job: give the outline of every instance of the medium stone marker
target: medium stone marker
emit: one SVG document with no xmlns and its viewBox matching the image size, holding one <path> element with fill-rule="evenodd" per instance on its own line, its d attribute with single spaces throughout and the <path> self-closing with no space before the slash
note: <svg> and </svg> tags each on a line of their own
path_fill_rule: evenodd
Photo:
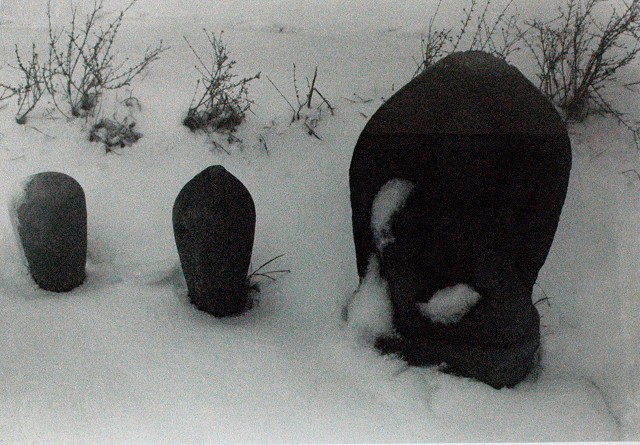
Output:
<svg viewBox="0 0 640 445">
<path fill-rule="evenodd" d="M 400 339 L 379 339 L 378 346 L 401 353 L 412 364 L 447 364 L 450 372 L 480 379 L 495 387 L 512 386 L 523 379 L 532 365 L 539 342 L 539 316 L 531 300 L 532 289 L 552 243 L 566 194 L 571 166 L 571 148 L 566 126 L 550 102 L 516 68 L 484 52 L 472 51 L 450 55 L 431 66 L 392 96 L 369 120 L 357 142 L 349 170 L 354 239 L 359 276 L 364 277 L 372 254 L 380 260 L 380 275 L 388 281 L 394 324 Z M 372 205 L 381 188 L 391 180 L 407 181 L 413 188 L 389 226 L 393 241 L 378 249 L 372 228 Z M 448 308 L 463 311 L 452 316 L 437 313 Z M 435 293 L 439 301 L 428 304 Z"/>
<path fill-rule="evenodd" d="M 250 264 L 254 238 L 256 214 L 254 204 L 250 194 L 241 182 L 221 166 L 211 166 L 197 175 L 185 185 L 176 198 L 173 209 L 173 223 L 175 239 L 191 301 L 199 309 L 218 317 L 230 316 L 241 313 L 249 307 L 247 275 Z"/>
<path fill-rule="evenodd" d="M 85 196 L 82 187 L 70 176 L 57 172 L 43 172 L 28 177 L 23 183 L 19 195 L 14 197 L 11 208 L 13 224 L 24 252 L 30 272 L 35 282 L 43 289 L 56 292 L 67 292 L 82 284 L 86 275 L 85 271 L 87 250 L 87 216 Z"/>
</svg>

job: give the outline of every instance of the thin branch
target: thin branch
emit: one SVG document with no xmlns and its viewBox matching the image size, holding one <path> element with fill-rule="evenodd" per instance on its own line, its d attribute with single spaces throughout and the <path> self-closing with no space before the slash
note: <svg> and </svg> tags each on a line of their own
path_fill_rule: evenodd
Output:
<svg viewBox="0 0 640 445">
<path fill-rule="evenodd" d="M 622 174 L 633 173 L 640 181 L 640 173 L 635 169 L 628 169 L 630 170 L 626 170 L 619 173 Z"/>
<path fill-rule="evenodd" d="M 267 79 L 276 90 L 289 106 L 294 114 L 296 113 L 296 110 L 291 103 L 287 98 L 282 92 L 269 77 L 270 76 L 266 76 Z"/>
<path fill-rule="evenodd" d="M 306 99 L 307 108 L 311 108 L 312 96 L 315 89 L 315 84 L 318 72 L 318 67 L 316 66 L 311 84 L 307 87 L 309 87 L 309 91 L 307 95 L 307 101 Z"/>
</svg>

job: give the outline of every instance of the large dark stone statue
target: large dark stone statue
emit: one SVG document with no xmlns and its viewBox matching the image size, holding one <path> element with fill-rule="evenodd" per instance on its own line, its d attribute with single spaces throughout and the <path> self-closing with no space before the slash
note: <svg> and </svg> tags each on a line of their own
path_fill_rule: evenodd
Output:
<svg viewBox="0 0 640 445">
<path fill-rule="evenodd" d="M 173 209 L 173 224 L 176 243 L 188 289 L 191 302 L 199 309 L 218 317 L 231 316 L 245 311 L 249 306 L 247 278 L 253 246 L 256 215 L 253 201 L 248 191 L 241 182 L 221 166 L 211 166 L 197 175 L 186 184 L 177 196 Z"/>
<path fill-rule="evenodd" d="M 33 280 L 43 289 L 56 292 L 69 291 L 82 284 L 86 276 L 85 272 L 87 251 L 87 215 L 85 197 L 82 187 L 71 177 L 65 174 L 56 172 L 43 172 L 27 178 L 23 184 L 23 190 L 13 203 L 14 225 L 22 246 Z"/>
<path fill-rule="evenodd" d="M 451 373 L 474 377 L 496 387 L 513 386 L 523 379 L 531 367 L 539 344 L 539 317 L 531 299 L 533 285 L 550 249 L 566 194 L 571 166 L 571 148 L 566 126 L 550 102 L 516 68 L 484 52 L 474 51 L 453 54 L 435 63 L 393 95 L 370 119 L 356 144 L 349 171 L 354 238 L 359 276 L 364 277 L 370 257 L 376 255 L 380 263 L 380 275 L 387 280 L 398 339 L 377 339 L 379 348 L 400 352 L 412 365 L 447 364 Z M 382 186 L 397 177 L 414 187 L 390 223 L 391 242 L 378 249 L 372 229 L 372 204 Z M 479 294 L 461 318 L 447 322 L 428 316 L 421 310 L 439 290 L 463 284 Z"/>
</svg>

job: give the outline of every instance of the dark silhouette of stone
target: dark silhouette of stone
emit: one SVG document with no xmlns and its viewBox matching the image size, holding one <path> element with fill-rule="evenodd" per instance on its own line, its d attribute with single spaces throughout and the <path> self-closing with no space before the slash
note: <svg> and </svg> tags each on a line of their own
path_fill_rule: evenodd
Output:
<svg viewBox="0 0 640 445">
<path fill-rule="evenodd" d="M 495 387 L 514 386 L 526 376 L 539 345 L 539 316 L 531 300 L 533 286 L 550 250 L 566 194 L 571 166 L 571 148 L 566 126 L 550 102 L 517 69 L 485 53 L 474 51 L 453 54 L 434 64 L 393 95 L 370 119 L 356 144 L 349 171 L 354 238 L 359 276 L 364 277 L 370 255 L 378 255 L 381 275 L 388 281 L 394 324 L 400 339 L 378 339 L 380 349 L 402 353 L 411 364 L 447 364 L 450 372 L 477 378 Z M 413 182 L 416 187 L 390 223 L 395 242 L 378 252 L 371 228 L 371 206 L 381 187 L 394 177 Z M 429 301 L 435 291 L 461 283 L 469 284 L 482 298 L 455 324 L 436 323 L 418 311 L 418 305 Z"/>
<path fill-rule="evenodd" d="M 71 177 L 65 174 L 56 172 L 44 172 L 28 177 L 24 184 L 24 193 L 15 203 L 16 229 L 33 279 L 42 289 L 57 292 L 68 292 L 83 283 L 86 275 L 85 271 L 87 250 L 87 215 L 85 197 L 82 187 Z"/>
<path fill-rule="evenodd" d="M 191 302 L 199 309 L 218 317 L 231 316 L 245 311 L 249 307 L 247 276 L 253 245 L 256 215 L 253 201 L 250 194 L 241 182 L 221 166 L 211 166 L 197 175 L 184 186 L 176 199 L 173 209 L 173 224 L 176 243 L 188 289 Z"/>
</svg>

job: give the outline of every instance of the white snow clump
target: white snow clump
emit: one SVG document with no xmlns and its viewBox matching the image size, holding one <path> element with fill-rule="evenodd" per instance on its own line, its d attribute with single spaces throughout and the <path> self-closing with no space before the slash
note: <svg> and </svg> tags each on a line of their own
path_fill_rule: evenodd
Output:
<svg viewBox="0 0 640 445">
<path fill-rule="evenodd" d="M 458 322 L 471 308 L 477 304 L 481 297 L 473 288 L 466 284 L 461 283 L 454 286 L 441 289 L 434 293 L 431 299 L 425 303 L 418 303 L 417 305 L 422 314 L 437 323 L 448 324 Z"/>
<path fill-rule="evenodd" d="M 410 181 L 397 178 L 394 178 L 383 185 L 375 197 L 372 207 L 371 227 L 373 232 L 375 243 L 381 253 L 387 245 L 394 242 L 394 238 L 390 228 L 392 217 L 400 210 L 415 187 L 414 183 Z"/>
<path fill-rule="evenodd" d="M 380 336 L 389 336 L 393 334 L 392 308 L 389 296 L 387 281 L 379 275 L 379 264 L 376 256 L 372 255 L 369 261 L 367 272 L 360 285 L 352 297 L 347 309 L 347 322 L 360 338 L 372 340 Z"/>
</svg>

